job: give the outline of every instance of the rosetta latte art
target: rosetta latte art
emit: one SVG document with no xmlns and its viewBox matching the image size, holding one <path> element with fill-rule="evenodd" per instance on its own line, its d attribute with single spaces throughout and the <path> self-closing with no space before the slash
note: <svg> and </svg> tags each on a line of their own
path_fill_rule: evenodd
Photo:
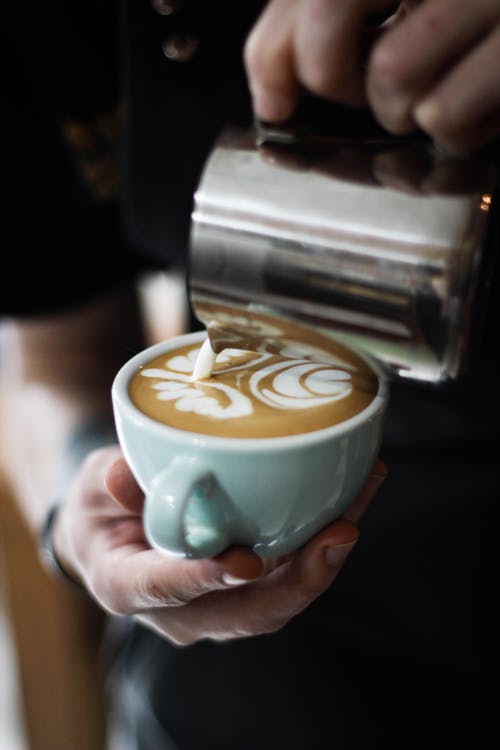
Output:
<svg viewBox="0 0 500 750">
<path fill-rule="evenodd" d="M 275 408 L 288 409 L 301 409 L 322 406 L 347 396 L 352 392 L 351 375 L 345 371 L 300 360 L 292 360 L 285 363 L 281 362 L 264 368 L 250 377 L 250 387 L 254 396 Z M 271 387 L 262 387 L 261 384 L 268 375 L 273 375 Z"/>
<path fill-rule="evenodd" d="M 290 329 L 269 340 L 269 348 L 258 350 L 226 348 L 216 357 L 215 366 L 211 357 L 206 378 L 194 379 L 193 374 L 202 345 L 198 341 L 154 358 L 136 372 L 129 385 L 131 399 L 138 409 L 150 417 L 166 425 L 193 433 L 235 438 L 276 437 L 315 431 L 344 422 L 365 409 L 373 399 L 378 389 L 378 379 L 373 370 L 357 355 L 339 343 L 314 333 L 301 344 Z"/>
<path fill-rule="evenodd" d="M 352 392 L 351 375 L 347 371 L 302 360 L 287 360 L 266 364 L 273 357 L 269 354 L 254 355 L 238 350 L 227 350 L 216 359 L 219 364 L 232 360 L 245 359 L 244 363 L 217 370 L 217 376 L 248 368 L 250 358 L 252 373 L 249 378 L 249 386 L 253 398 L 277 409 L 301 409 L 319 407 L 347 396 Z M 254 412 L 253 401 L 239 390 L 216 379 L 193 382 L 191 377 L 199 351 L 198 347 L 193 349 L 186 355 L 178 355 L 166 360 L 164 368 L 148 368 L 141 371 L 143 377 L 161 380 L 152 385 L 159 401 L 175 401 L 176 408 L 181 411 L 190 412 L 216 419 L 228 419 L 244 417 Z"/>
</svg>

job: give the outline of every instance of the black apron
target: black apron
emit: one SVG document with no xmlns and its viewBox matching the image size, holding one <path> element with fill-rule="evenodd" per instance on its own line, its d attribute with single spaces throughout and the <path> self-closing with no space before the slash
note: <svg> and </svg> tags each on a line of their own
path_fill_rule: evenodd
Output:
<svg viewBox="0 0 500 750">
<path fill-rule="evenodd" d="M 332 588 L 278 633 L 220 644 L 205 642 L 178 649 L 132 622 L 110 675 L 117 706 L 142 750 L 334 750 L 450 748 L 468 741 L 475 747 L 489 748 L 494 724 L 493 659 L 499 634 L 492 607 L 496 592 L 497 523 L 500 494 L 500 400 L 494 353 L 498 345 L 500 286 L 497 273 L 483 342 L 469 378 L 445 389 L 394 384 L 381 454 L 390 474 L 361 524 L 361 540 Z M 231 31 L 236 3 L 184 3 L 185 15 L 156 17 L 142 0 L 130 0 L 128 21 L 130 166 L 128 217 L 141 245 L 158 257 L 184 260 L 192 197 L 208 150 L 225 122 L 249 120 L 248 100 L 241 62 L 241 48 L 250 16 L 241 18 L 238 32 Z M 198 38 L 199 53 L 186 63 L 162 60 L 161 42 L 180 28 Z"/>
</svg>

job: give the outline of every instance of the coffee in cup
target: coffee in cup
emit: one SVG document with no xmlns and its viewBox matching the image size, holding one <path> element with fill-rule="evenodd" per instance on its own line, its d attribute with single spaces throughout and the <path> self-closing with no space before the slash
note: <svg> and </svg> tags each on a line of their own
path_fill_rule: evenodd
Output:
<svg viewBox="0 0 500 750">
<path fill-rule="evenodd" d="M 143 529 L 151 545 L 161 551 L 193 558 L 215 556 L 233 544 L 249 547 L 263 558 L 288 554 L 307 542 L 319 530 L 343 514 L 357 496 L 378 456 L 389 389 L 383 373 L 363 358 L 328 338 L 314 336 L 297 352 L 295 339 L 283 337 L 269 344 L 269 352 L 228 351 L 218 359 L 213 377 L 194 383 L 191 376 L 198 353 L 207 338 L 206 333 L 195 333 L 162 342 L 133 356 L 117 373 L 111 390 L 118 438 L 126 459 L 145 496 Z"/>
<path fill-rule="evenodd" d="M 302 330 L 287 323 L 288 331 L 282 331 L 279 339 L 269 339 L 268 351 L 255 352 L 225 348 L 218 356 L 211 376 L 202 380 L 193 380 L 193 374 L 200 351 L 200 344 L 185 346 L 151 360 L 138 370 L 130 384 L 130 396 L 136 407 L 152 418 L 175 428 L 204 434 L 236 438 L 276 437 L 310 432 L 338 424 L 360 413 L 368 407 L 378 391 L 378 377 L 372 368 L 359 355 L 328 336 L 309 332 L 307 343 L 302 336 Z"/>
</svg>

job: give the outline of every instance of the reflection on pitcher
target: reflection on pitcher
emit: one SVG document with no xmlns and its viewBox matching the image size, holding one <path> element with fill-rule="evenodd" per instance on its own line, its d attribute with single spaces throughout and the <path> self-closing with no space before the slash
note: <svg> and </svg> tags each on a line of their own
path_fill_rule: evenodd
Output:
<svg viewBox="0 0 500 750">
<path fill-rule="evenodd" d="M 190 294 L 194 314 L 206 325 L 202 304 L 208 301 L 242 307 L 250 318 L 255 310 L 330 330 L 349 347 L 365 351 L 380 360 L 391 377 L 441 384 L 465 374 L 479 342 L 470 335 L 471 328 L 481 331 L 499 224 L 494 191 L 497 174 L 488 158 L 451 158 L 420 139 L 412 145 L 386 137 L 383 144 L 297 143 L 293 148 L 277 144 L 256 147 L 253 132 L 229 128 L 221 136 L 208 161 L 196 192 L 191 235 Z M 236 319 L 229 326 L 242 333 Z"/>
</svg>

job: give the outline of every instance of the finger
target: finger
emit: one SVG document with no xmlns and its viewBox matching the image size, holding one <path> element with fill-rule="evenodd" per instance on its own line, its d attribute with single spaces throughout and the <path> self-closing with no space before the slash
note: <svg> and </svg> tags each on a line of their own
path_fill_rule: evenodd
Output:
<svg viewBox="0 0 500 750">
<path fill-rule="evenodd" d="M 391 8 L 396 4 L 391 0 L 354 0 L 350 2 L 336 2 L 332 0 L 303 0 L 299 6 L 295 28 L 294 46 L 295 62 L 298 78 L 307 89 L 317 95 L 351 105 L 362 104 L 365 100 L 365 78 L 367 19 L 370 14 L 380 12 Z"/>
<path fill-rule="evenodd" d="M 131 512 L 137 514 L 142 513 L 144 501 L 144 495 L 132 474 L 128 465 L 122 456 L 111 464 L 106 474 L 105 481 L 106 488 L 116 501 L 126 509 Z"/>
<path fill-rule="evenodd" d="M 444 146 L 452 150 L 465 150 L 474 149 L 485 144 L 500 133 L 500 82 L 499 77 L 500 53 L 500 18 L 499 24 L 490 35 L 456 66 L 449 73 L 432 92 L 416 106 L 414 114 L 418 124 Z"/>
<path fill-rule="evenodd" d="M 415 127 L 412 111 L 415 103 L 425 95 L 446 72 L 451 64 L 475 45 L 488 30 L 494 21 L 496 0 L 478 0 L 477 4 L 459 0 L 428 0 L 417 7 L 382 37 L 372 50 L 367 81 L 368 98 L 375 114 L 385 128 L 396 133 L 406 133 Z"/>
<path fill-rule="evenodd" d="M 289 579 L 295 577 L 299 590 L 305 589 L 304 603 L 309 603 L 314 598 L 329 587 L 340 571 L 349 554 L 357 543 L 359 536 L 358 528 L 352 521 L 342 518 L 329 525 L 313 538 L 296 556 L 292 561 L 288 575 Z M 308 581 L 305 587 L 301 584 L 301 580 Z"/>
<path fill-rule="evenodd" d="M 265 563 L 258 555 L 249 549 L 233 547 L 217 556 L 214 560 L 223 568 L 222 576 L 222 580 L 225 584 L 234 585 L 242 584 L 259 578 L 265 570 Z"/>
<path fill-rule="evenodd" d="M 388 473 L 386 465 L 379 459 L 376 462 L 368 479 L 354 502 L 343 515 L 343 519 L 347 520 L 356 524 L 364 514 L 381 486 L 385 480 Z"/>
<path fill-rule="evenodd" d="M 205 594 L 229 587 L 246 584 L 249 598 L 256 592 L 261 605 L 264 606 L 263 598 L 271 580 L 274 588 L 278 576 L 282 576 L 288 565 L 295 567 L 296 555 L 283 557 L 268 564 L 250 550 L 233 548 L 212 559 L 191 561 L 176 557 L 163 555 L 150 549 L 139 562 L 135 557 L 130 560 L 125 557 L 122 561 L 115 560 L 112 569 L 119 572 L 118 577 L 122 584 L 121 590 L 116 575 L 113 588 L 119 591 L 127 590 L 124 600 L 127 611 L 139 612 L 162 606 L 173 607 L 184 605 Z M 313 539 L 297 556 L 308 555 L 307 550 L 319 548 L 334 547 L 350 544 L 357 538 L 357 530 L 354 524 L 364 513 L 387 475 L 387 468 L 379 458 L 356 501 L 340 520 L 330 525 Z M 306 594 L 303 606 L 310 600 Z M 271 570 L 271 575 L 261 576 Z M 324 573 L 320 567 L 320 578 Z M 248 590 L 249 581 L 253 583 Z"/>
<path fill-rule="evenodd" d="M 118 445 L 113 445 L 94 450 L 87 456 L 68 491 L 70 496 L 76 499 L 77 504 L 81 502 L 90 513 L 89 517 L 90 521 L 97 515 L 121 517 L 123 511 L 122 506 L 117 503 L 109 501 L 110 495 L 106 485 L 106 478 L 111 467 L 118 461 L 123 461 L 123 455 Z"/>
<path fill-rule="evenodd" d="M 292 114 L 300 95 L 298 83 L 294 70 L 292 45 L 293 29 L 298 0 L 272 0 L 261 15 L 246 41 L 244 52 L 244 59 L 254 110 L 259 119 L 278 122 L 285 120 Z"/>
<path fill-rule="evenodd" d="M 96 597 L 107 610 L 119 614 L 133 614 L 146 611 L 156 607 L 176 607 L 181 606 L 202 595 L 212 591 L 239 586 L 260 576 L 264 569 L 264 562 L 249 549 L 232 549 L 217 557 L 193 560 L 171 555 L 160 550 L 151 549 L 143 537 L 139 539 L 133 536 L 121 537 L 119 525 L 115 523 L 108 533 L 95 534 L 91 539 L 88 552 L 88 585 Z M 122 524 L 130 523 L 125 517 Z"/>
<path fill-rule="evenodd" d="M 321 532 L 287 563 L 257 581 L 229 591 L 216 591 L 193 600 L 185 607 L 151 612 L 141 620 L 178 645 L 186 645 L 206 638 L 218 641 L 270 633 L 280 629 L 292 618 L 304 609 L 333 583 L 358 538 L 357 528 L 349 521 L 339 520 Z"/>
</svg>

